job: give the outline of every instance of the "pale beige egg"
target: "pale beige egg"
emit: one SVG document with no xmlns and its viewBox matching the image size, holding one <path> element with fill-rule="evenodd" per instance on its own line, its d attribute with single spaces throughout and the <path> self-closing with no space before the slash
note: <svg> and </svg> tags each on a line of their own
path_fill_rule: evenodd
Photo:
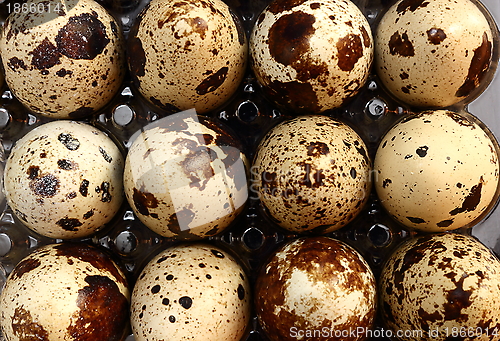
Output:
<svg viewBox="0 0 500 341">
<path fill-rule="evenodd" d="M 490 211 L 498 196 L 500 164 L 498 158 L 498 147 L 495 139 L 477 119 L 466 113 L 460 114 L 451 111 L 440 110 L 424 112 L 407 116 L 394 125 L 381 140 L 375 157 L 374 168 L 375 188 L 380 201 L 389 214 L 404 225 L 414 229 L 431 232 L 451 230 L 473 226 Z"/>
<path fill-rule="evenodd" d="M 5 81 L 17 99 L 33 112 L 55 118 L 77 119 L 89 116 L 104 107 L 118 91 L 126 71 L 122 33 L 118 22 L 99 4 L 93 0 L 73 0 L 57 1 L 29 0 L 18 10 L 11 13 L 7 19 L 0 38 L 0 50 L 5 71 Z"/>
<path fill-rule="evenodd" d="M 251 295 L 249 281 L 242 267 L 233 256 L 219 248 L 208 244 L 181 244 L 165 250 L 152 259 L 143 270 L 137 281 L 132 294 L 131 305 L 131 323 L 136 341 L 154 341 L 158 340 L 171 341 L 183 340 L 210 341 L 238 341 L 243 338 L 249 324 L 251 313 Z"/>
</svg>

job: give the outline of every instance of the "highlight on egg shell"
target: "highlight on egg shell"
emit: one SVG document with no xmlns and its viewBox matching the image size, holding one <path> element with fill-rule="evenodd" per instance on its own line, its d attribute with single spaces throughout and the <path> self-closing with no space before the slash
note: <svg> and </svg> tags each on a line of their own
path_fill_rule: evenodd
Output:
<svg viewBox="0 0 500 341">
<path fill-rule="evenodd" d="M 235 219 L 243 209 L 248 197 L 247 174 L 248 162 L 240 144 L 226 127 L 207 117 L 197 116 L 194 110 L 184 112 L 168 116 L 152 123 L 139 132 L 127 155 L 124 174 L 124 185 L 126 197 L 137 217 L 150 229 L 162 236 L 185 240 L 194 240 L 216 235 L 226 229 Z"/>
<path fill-rule="evenodd" d="M 393 331 L 413 331 L 409 333 L 401 333 L 399 340 L 406 341 L 441 341 L 453 339 L 468 340 L 500 340 L 500 306 L 497 301 L 500 290 L 500 261 L 490 250 L 473 237 L 452 233 L 422 235 L 411 239 L 401 245 L 388 259 L 383 267 L 379 282 L 380 308 L 385 325 Z"/>
<path fill-rule="evenodd" d="M 178 244 L 159 253 L 145 267 L 138 278 L 132 294 L 131 305 L 131 325 L 136 341 L 153 341 L 157 340 L 172 341 L 187 339 L 201 341 L 236 341 L 243 340 L 249 324 L 251 311 L 251 296 L 249 280 L 243 268 L 235 258 L 224 250 L 209 244 Z"/>
<path fill-rule="evenodd" d="M 382 139 L 376 153 L 374 165 L 375 188 L 382 205 L 390 215 L 402 224 L 412 229 L 430 232 L 444 231 L 473 226 L 486 216 L 499 198 L 499 178 L 500 166 L 498 156 L 498 144 L 493 136 L 478 119 L 467 113 L 460 114 L 452 111 L 438 110 L 408 115 L 395 124 Z"/>
<path fill-rule="evenodd" d="M 14 269 L 9 276 L 0 297 L 0 325 L 3 336 L 10 341 L 35 340 L 72 340 L 76 341 L 93 340 L 121 341 L 125 339 L 129 323 L 129 305 L 130 295 L 128 282 L 124 274 L 114 261 L 105 253 L 97 248 L 81 243 L 68 243 L 46 245 L 36 250 L 23 259 Z"/>
<path fill-rule="evenodd" d="M 490 15 L 480 2 L 468 0 L 451 0 L 415 1 L 399 0 L 385 13 L 378 25 L 375 35 L 375 70 L 385 88 L 400 100 L 410 105 L 422 108 L 445 108 L 462 101 L 469 102 L 481 94 L 490 82 L 496 70 L 499 55 L 498 38 L 498 29 Z"/>
<path fill-rule="evenodd" d="M 366 82 L 372 65 L 374 44 L 369 23 L 358 7 L 349 0 L 274 0 L 259 16 L 252 32 L 250 40 L 250 55 L 252 68 L 267 97 L 294 113 L 300 114 L 321 113 L 327 110 L 340 107 L 355 96 Z"/>
<path fill-rule="evenodd" d="M 90 116 L 107 105 L 119 90 L 126 71 L 122 33 L 119 23 L 98 3 L 93 0 L 59 0 L 55 1 L 29 0 L 23 6 L 24 10 L 12 11 L 6 21 L 0 37 L 0 51 L 5 71 L 5 81 L 16 98 L 32 112 L 53 118 L 64 119 L 78 119 Z"/>
<path fill-rule="evenodd" d="M 124 162 L 121 152 L 111 138 L 97 128 L 82 122 L 62 120 L 56 120 L 36 127 L 18 140 L 12 149 L 5 166 L 4 179 L 5 194 L 9 206 L 20 221 L 36 233 L 51 238 L 71 239 L 89 237 L 100 230 L 113 218 L 120 208 L 123 201 L 123 182 L 122 178 Z"/>
<path fill-rule="evenodd" d="M 147 101 L 168 112 L 173 113 L 194 108 L 198 113 L 203 114 L 220 106 L 230 99 L 236 91 L 244 76 L 247 62 L 248 46 L 245 33 L 237 16 L 222 0 L 154 0 L 148 3 L 137 19 L 130 33 L 128 41 L 128 64 L 135 86 Z"/>
<path fill-rule="evenodd" d="M 251 171 L 252 175 L 252 193 L 257 195 L 270 218 L 281 227 L 296 233 L 311 233 L 322 234 L 337 230 L 349 223 L 360 213 L 367 201 L 371 187 L 371 162 L 365 144 L 359 135 L 347 124 L 327 116 L 311 115 L 297 117 L 281 123 L 270 130 L 259 144 Z"/>
<path fill-rule="evenodd" d="M 376 282 L 370 267 L 357 251 L 343 242 L 328 237 L 305 237 L 288 242 L 277 250 L 262 268 L 257 278 L 254 294 L 256 311 L 261 325 L 271 341 L 318 340 L 322 339 L 347 341 L 352 340 L 364 340 L 367 336 L 366 331 L 372 328 L 376 311 Z"/>
</svg>

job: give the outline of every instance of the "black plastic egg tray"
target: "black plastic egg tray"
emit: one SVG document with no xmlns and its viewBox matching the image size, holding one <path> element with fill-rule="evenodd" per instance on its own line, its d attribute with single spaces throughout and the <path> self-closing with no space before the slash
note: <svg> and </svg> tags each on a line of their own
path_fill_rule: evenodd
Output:
<svg viewBox="0 0 500 341">
<path fill-rule="evenodd" d="M 268 218 L 255 195 L 251 194 L 245 209 L 232 225 L 220 235 L 209 238 L 210 242 L 232 251 L 240 257 L 253 283 L 259 268 L 279 246 L 297 236 L 281 229 Z M 245 78 L 233 98 L 222 107 L 207 114 L 229 126 L 243 143 L 247 156 L 251 161 L 259 141 L 270 128 L 293 115 L 282 110 L 265 98 L 249 66 Z M 99 245 L 111 252 L 126 270 L 132 283 L 148 260 L 161 250 L 177 242 L 154 234 L 135 217 L 126 201 L 117 216 L 99 234 L 81 241 Z M 383 261 L 399 243 L 414 234 L 397 223 L 385 213 L 373 191 L 365 208 L 356 219 L 343 228 L 327 235 L 346 242 L 358 250 L 370 265 L 376 277 L 379 275 Z M 412 112 L 412 108 L 396 101 L 382 89 L 375 75 L 371 74 L 362 91 L 347 106 L 324 113 L 349 123 L 366 142 L 372 161 L 381 137 L 395 121 Z M 120 91 L 110 104 L 87 121 L 108 133 L 120 143 L 125 155 L 130 145 L 130 137 L 147 124 L 168 114 L 151 106 L 136 91 L 128 75 Z M 14 216 L 4 199 L 0 204 L 0 284 L 16 264 L 25 256 L 39 246 L 59 241 L 35 235 Z M 35 127 L 50 120 L 32 113 L 22 106 L 4 84 L 0 101 L 0 132 L 1 142 L 0 159 L 3 165 L 14 142 Z M 135 19 L 148 0 L 98 0 L 121 22 L 125 37 L 131 28 Z M 240 16 L 248 37 L 259 14 L 271 0 L 224 0 Z M 390 0 L 354 0 L 366 16 L 374 29 L 381 15 L 394 1 Z M 267 340 L 254 313 L 246 340 Z M 7 1 L 0 4 L 0 17 L 3 22 L 8 14 L 8 4 L 14 1 Z M 377 319 L 375 329 L 381 331 L 383 327 Z M 470 229 L 464 229 L 458 233 L 472 234 Z M 383 337 L 372 337 L 378 340 L 389 340 Z M 128 336 L 127 341 L 133 340 L 133 336 Z"/>
</svg>

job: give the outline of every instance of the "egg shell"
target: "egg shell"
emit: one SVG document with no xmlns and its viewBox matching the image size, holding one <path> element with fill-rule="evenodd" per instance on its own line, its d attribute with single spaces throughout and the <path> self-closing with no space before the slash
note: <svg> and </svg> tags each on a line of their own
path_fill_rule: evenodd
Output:
<svg viewBox="0 0 500 341">
<path fill-rule="evenodd" d="M 387 260 L 382 271 L 379 284 L 380 304 L 383 318 L 387 326 L 394 331 L 417 331 L 417 333 L 403 333 L 399 340 L 449 340 L 454 336 L 462 340 L 487 340 L 491 341 L 500 339 L 500 305 L 497 300 L 500 289 L 500 262 L 490 250 L 474 238 L 454 233 L 424 235 L 413 238 L 401 245 Z"/>
<path fill-rule="evenodd" d="M 144 98 L 153 104 L 169 112 L 175 112 L 195 108 L 198 113 L 202 114 L 221 106 L 234 94 L 243 78 L 245 71 L 248 51 L 247 40 L 239 19 L 222 0 L 154 0 L 149 3 L 138 17 L 130 34 L 128 44 L 128 63 L 134 83 Z"/>
<path fill-rule="evenodd" d="M 250 320 L 251 299 L 248 279 L 243 269 L 236 259 L 222 249 L 206 244 L 179 244 L 165 250 L 152 259 L 143 270 L 137 281 L 132 294 L 131 305 L 131 323 L 136 341 L 174 340 L 235 341 L 242 339 Z"/>
<path fill-rule="evenodd" d="M 50 2 L 43 0 L 29 0 L 21 7 L 26 10 L 13 11 L 7 19 L 0 38 L 0 48 L 5 74 L 6 83 L 17 99 L 33 112 L 54 118 L 77 119 L 89 116 L 106 105 L 118 91 L 126 71 L 122 34 L 119 24 L 101 5 L 92 0 L 69 0 Z"/>
<path fill-rule="evenodd" d="M 77 341 L 92 340 L 123 341 L 129 325 L 128 309 L 130 296 L 128 284 L 124 274 L 108 255 L 94 247 L 70 242 L 61 244 L 53 244 L 39 248 L 22 260 L 10 274 L 0 297 L 0 324 L 3 335 L 8 341 L 37 340 L 49 340 L 53 341 L 72 340 Z"/>
<path fill-rule="evenodd" d="M 478 119 L 469 114 L 460 114 L 451 111 L 439 110 L 409 115 L 395 124 L 382 139 L 377 151 L 374 164 L 376 192 L 383 206 L 394 218 L 407 227 L 428 232 L 438 232 L 472 226 L 486 215 L 498 198 L 499 174 L 498 145 L 494 137 L 489 135 Z"/>
<path fill-rule="evenodd" d="M 324 338 L 330 340 L 360 340 L 365 338 L 366 334 L 357 332 L 350 336 L 350 330 L 358 331 L 372 328 L 376 310 L 376 282 L 370 267 L 357 251 L 343 242 L 328 237 L 311 237 L 298 239 L 288 242 L 278 250 L 262 268 L 257 279 L 255 289 L 255 305 L 260 324 L 271 341 L 304 340 L 318 340 Z"/>
<path fill-rule="evenodd" d="M 133 143 L 127 155 L 124 174 L 125 194 L 136 215 L 149 228 L 162 236 L 188 240 L 205 238 L 219 233 L 229 226 L 242 210 L 248 197 L 247 178 L 247 160 L 238 141 L 222 126 L 215 121 L 195 114 L 193 110 L 178 114 L 170 115 L 146 127 Z"/>
<path fill-rule="evenodd" d="M 281 123 L 270 130 L 259 144 L 251 172 L 253 177 L 252 191 L 256 191 L 262 204 L 272 219 L 283 228 L 295 232 L 327 233 L 341 228 L 354 219 L 366 203 L 371 187 L 370 175 L 371 171 L 371 164 L 365 144 L 358 134 L 346 124 L 340 121 L 326 116 L 311 115 L 297 117 Z"/>
<path fill-rule="evenodd" d="M 445 108 L 466 99 L 469 101 L 483 90 L 489 82 L 490 73 L 495 71 L 493 57 L 494 53 L 498 48 L 495 43 L 498 38 L 492 29 L 494 22 L 490 22 L 476 4 L 469 0 L 448 0 L 418 1 L 399 0 L 384 15 L 377 27 L 375 35 L 376 44 L 375 51 L 375 69 L 382 83 L 391 93 L 402 101 L 413 106 L 429 108 Z"/>
<path fill-rule="evenodd" d="M 70 239 L 87 237 L 99 230 L 115 216 L 123 201 L 123 182 L 122 178 L 124 161 L 121 152 L 112 140 L 100 130 L 86 123 L 63 120 L 57 120 L 36 127 L 16 142 L 7 160 L 4 176 L 4 184 L 7 201 L 15 214 L 25 225 L 40 235 L 52 238 Z"/>
<path fill-rule="evenodd" d="M 354 96 L 366 82 L 373 61 L 373 41 L 370 26 L 363 14 L 355 4 L 348 0 L 275 0 L 259 15 L 250 38 L 250 52 L 252 68 L 258 81 L 262 85 L 267 96 L 293 113 L 318 113 L 341 106 Z"/>
</svg>

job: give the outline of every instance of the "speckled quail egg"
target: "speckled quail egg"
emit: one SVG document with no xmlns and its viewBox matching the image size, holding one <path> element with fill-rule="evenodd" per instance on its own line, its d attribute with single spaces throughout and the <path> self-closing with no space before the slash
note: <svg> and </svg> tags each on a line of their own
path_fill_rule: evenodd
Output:
<svg viewBox="0 0 500 341">
<path fill-rule="evenodd" d="M 193 108 L 202 114 L 221 106 L 234 94 L 243 78 L 245 71 L 248 51 L 247 40 L 239 19 L 222 0 L 152 0 L 138 17 L 130 34 L 128 44 L 129 53 L 128 58 L 129 67 L 136 86 L 145 99 L 168 112 L 176 112 Z"/>
<path fill-rule="evenodd" d="M 443 231 L 472 226 L 484 217 L 498 197 L 499 173 L 498 147 L 495 138 L 485 130 L 479 120 L 471 115 L 442 110 L 412 114 L 402 119 L 391 128 L 382 139 L 377 151 L 374 164 L 376 192 L 386 210 L 399 222 L 411 228 L 431 232 Z"/>
<path fill-rule="evenodd" d="M 256 192 L 263 206 L 275 222 L 285 229 L 298 233 L 306 232 L 319 233 L 327 233 L 341 228 L 354 219 L 362 209 L 367 200 L 371 186 L 370 176 L 371 164 L 364 142 L 353 129 L 341 121 L 320 115 L 310 115 L 297 117 L 279 124 L 269 131 L 259 144 L 251 172 L 253 177 L 252 192 Z"/>
<path fill-rule="evenodd" d="M 351 247 L 340 241 L 325 237 L 312 237 L 299 239 L 289 242 L 279 249 L 263 267 L 257 278 L 254 296 L 256 310 L 261 326 L 272 341 L 303 340 L 362 340 L 366 338 L 366 331 L 372 328 L 376 310 L 376 283 L 371 269 L 359 253 Z"/>
<path fill-rule="evenodd" d="M 399 340 L 435 340 L 439 341 L 450 340 L 500 340 L 500 306 L 497 301 L 500 290 L 500 262 L 490 250 L 472 237 L 451 233 L 444 234 L 430 234 L 411 239 L 398 248 L 388 259 L 382 270 L 379 284 L 380 304 L 383 320 L 389 328 L 399 335 Z"/>
<path fill-rule="evenodd" d="M 29 0 L 17 11 L 13 11 L 7 19 L 0 38 L 0 48 L 7 84 L 17 99 L 33 112 L 56 118 L 76 119 L 88 116 L 105 106 L 118 91 L 126 69 L 125 64 L 122 33 L 118 23 L 101 5 L 92 0 L 71 0 L 59 1 Z"/>
<path fill-rule="evenodd" d="M 219 248 L 206 244 L 181 244 L 165 250 L 152 259 L 143 270 L 137 281 L 132 294 L 131 305 L 131 323 L 136 341 L 154 341 L 158 340 L 171 341 L 181 340 L 216 341 L 239 341 L 246 332 L 250 318 L 251 303 L 249 282 L 244 270 L 235 258 Z"/>
<path fill-rule="evenodd" d="M 277 103 L 296 113 L 320 113 L 326 110 L 339 107 L 354 96 L 366 82 L 373 59 L 373 42 L 371 30 L 367 20 L 357 6 L 349 0 L 305 0 L 300 1 L 288 0 L 274 0 L 259 16 L 250 39 L 250 52 L 252 68 L 266 95 Z"/>
<path fill-rule="evenodd" d="M 473 0 L 449 0 L 417 1 L 399 0 L 386 12 L 379 24 L 375 35 L 376 45 L 375 60 L 376 65 L 375 69 L 382 83 L 391 93 L 404 102 L 417 107 L 440 108 L 450 106 L 465 99 L 472 100 L 468 96 L 472 94 L 478 95 L 478 91 L 485 88 L 494 71 L 493 53 L 498 47 L 494 45 L 495 38 L 492 29 L 494 23 L 490 22 Z"/>
<path fill-rule="evenodd" d="M 71 340 L 78 341 L 91 340 L 124 341 L 129 323 L 129 286 L 123 273 L 107 254 L 92 246 L 68 242 L 66 243 L 49 245 L 38 249 L 22 260 L 11 273 L 0 296 L 0 324 L 3 335 L 8 341 L 37 340 Z"/>
<path fill-rule="evenodd" d="M 69 239 L 86 237 L 101 229 L 118 211 L 123 201 L 123 156 L 111 138 L 93 126 L 76 121 L 58 120 L 38 126 L 16 142 L 8 158 L 4 174 L 4 185 L 8 203 L 18 218 L 29 228 L 41 235 L 53 238 Z"/>
<path fill-rule="evenodd" d="M 238 141 L 229 133 L 226 127 L 211 119 L 197 115 L 193 110 L 181 113 L 170 115 L 145 127 L 133 143 L 126 158 L 124 177 L 125 194 L 134 212 L 145 225 L 155 232 L 163 236 L 186 240 L 199 239 L 215 235 L 226 229 L 242 210 L 248 197 L 246 169 L 247 160 Z"/>
</svg>

